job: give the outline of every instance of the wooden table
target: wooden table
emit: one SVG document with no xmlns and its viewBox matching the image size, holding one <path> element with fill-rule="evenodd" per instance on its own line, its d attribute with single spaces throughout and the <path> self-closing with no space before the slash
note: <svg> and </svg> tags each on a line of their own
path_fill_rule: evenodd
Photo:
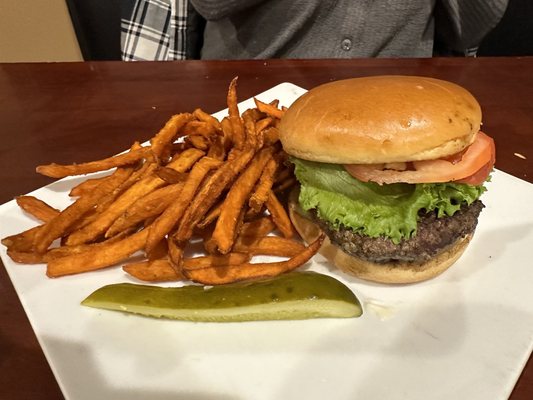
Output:
<svg viewBox="0 0 533 400">
<path fill-rule="evenodd" d="M 478 98 L 483 110 L 483 128 L 495 138 L 497 146 L 497 168 L 533 183 L 533 58 L 445 58 L 439 59 L 411 59 L 223 61 L 198 61 L 153 63 L 119 63 L 0 64 L 0 204 L 49 183 L 50 179 L 37 175 L 34 170 L 36 165 L 57 161 L 64 163 L 96 159 L 121 151 L 129 146 L 134 138 L 145 140 L 151 137 L 173 112 L 190 111 L 199 106 L 210 113 L 225 108 L 225 93 L 230 79 L 239 75 L 239 98 L 245 99 L 282 82 L 291 82 L 307 89 L 332 80 L 359 76 L 383 74 L 404 74 L 427 75 L 456 82 L 466 87 Z M 4 268 L 0 268 L 0 399 L 58 399 L 62 396 Z M 533 363 L 530 359 L 512 394 L 511 399 L 533 399 Z"/>
</svg>

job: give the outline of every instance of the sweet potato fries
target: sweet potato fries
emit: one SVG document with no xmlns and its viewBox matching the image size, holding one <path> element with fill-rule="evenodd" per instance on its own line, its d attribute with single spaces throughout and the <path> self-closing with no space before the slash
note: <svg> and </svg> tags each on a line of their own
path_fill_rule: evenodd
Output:
<svg viewBox="0 0 533 400">
<path fill-rule="evenodd" d="M 256 106 L 240 114 L 237 102 L 237 77 L 230 84 L 227 96 L 228 116 L 220 121 L 198 108 L 192 112 L 174 115 L 150 141 L 143 145 L 135 142 L 127 152 L 100 160 L 68 165 L 51 164 L 36 167 L 37 173 L 56 178 L 110 170 L 107 176 L 95 178 L 90 176 L 70 191 L 71 205 L 62 210 L 58 210 L 31 196 L 21 196 L 16 200 L 22 210 L 41 221 L 41 225 L 1 240 L 13 260 L 22 263 L 46 263 L 48 277 L 57 277 L 121 265 L 126 273 L 140 280 L 153 282 L 187 280 L 213 285 L 278 275 L 301 266 L 316 253 L 322 242 L 322 237 L 307 247 L 297 239 L 280 197 L 295 182 L 278 139 L 277 125 L 284 112 L 277 101 L 268 104 L 255 99 Z M 254 257 L 263 255 L 282 257 L 271 262 L 254 262 Z"/>
</svg>

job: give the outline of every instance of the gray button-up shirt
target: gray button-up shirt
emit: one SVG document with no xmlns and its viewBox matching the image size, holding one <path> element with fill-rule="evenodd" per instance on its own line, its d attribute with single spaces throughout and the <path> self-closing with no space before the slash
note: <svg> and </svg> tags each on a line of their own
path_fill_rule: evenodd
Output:
<svg viewBox="0 0 533 400">
<path fill-rule="evenodd" d="M 441 23 L 449 49 L 462 52 L 477 46 L 486 33 L 496 25 L 505 11 L 508 0 L 287 0 L 191 0 L 192 4 L 207 21 L 201 57 L 205 59 L 288 58 L 341 58 L 364 57 L 428 57 L 432 55 L 435 33 Z M 435 19 L 436 6 L 443 17 L 441 22 Z"/>
</svg>

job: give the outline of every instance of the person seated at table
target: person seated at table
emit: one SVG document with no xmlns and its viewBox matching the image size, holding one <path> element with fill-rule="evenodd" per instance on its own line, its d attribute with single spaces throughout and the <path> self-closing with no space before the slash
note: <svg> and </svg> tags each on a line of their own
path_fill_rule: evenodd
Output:
<svg viewBox="0 0 533 400">
<path fill-rule="evenodd" d="M 498 23 L 506 8 L 508 0 L 335 0 L 191 0 L 192 5 L 207 21 L 205 28 L 201 59 L 320 58 L 387 57 L 432 57 L 435 34 L 439 36 L 440 40 L 450 51 L 471 54 L 484 36 Z"/>
<path fill-rule="evenodd" d="M 123 30 L 123 60 L 152 59 L 157 60 L 190 58 L 217 59 L 321 58 L 388 57 L 431 57 L 434 53 L 434 46 L 436 37 L 442 54 L 472 55 L 483 38 L 498 22 L 504 14 L 509 0 L 292 0 L 160 0 L 156 1 L 138 0 L 131 21 Z"/>
</svg>

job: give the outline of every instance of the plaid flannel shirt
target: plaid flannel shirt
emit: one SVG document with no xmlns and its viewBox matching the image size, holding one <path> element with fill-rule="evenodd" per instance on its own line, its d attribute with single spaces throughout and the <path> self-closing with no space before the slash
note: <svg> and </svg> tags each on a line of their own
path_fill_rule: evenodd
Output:
<svg viewBox="0 0 533 400">
<path fill-rule="evenodd" d="M 136 0 L 131 17 L 121 20 L 121 38 L 122 60 L 127 61 L 139 61 L 146 60 L 155 61 L 178 60 L 187 58 L 188 11 L 189 5 L 187 0 Z"/>
</svg>

